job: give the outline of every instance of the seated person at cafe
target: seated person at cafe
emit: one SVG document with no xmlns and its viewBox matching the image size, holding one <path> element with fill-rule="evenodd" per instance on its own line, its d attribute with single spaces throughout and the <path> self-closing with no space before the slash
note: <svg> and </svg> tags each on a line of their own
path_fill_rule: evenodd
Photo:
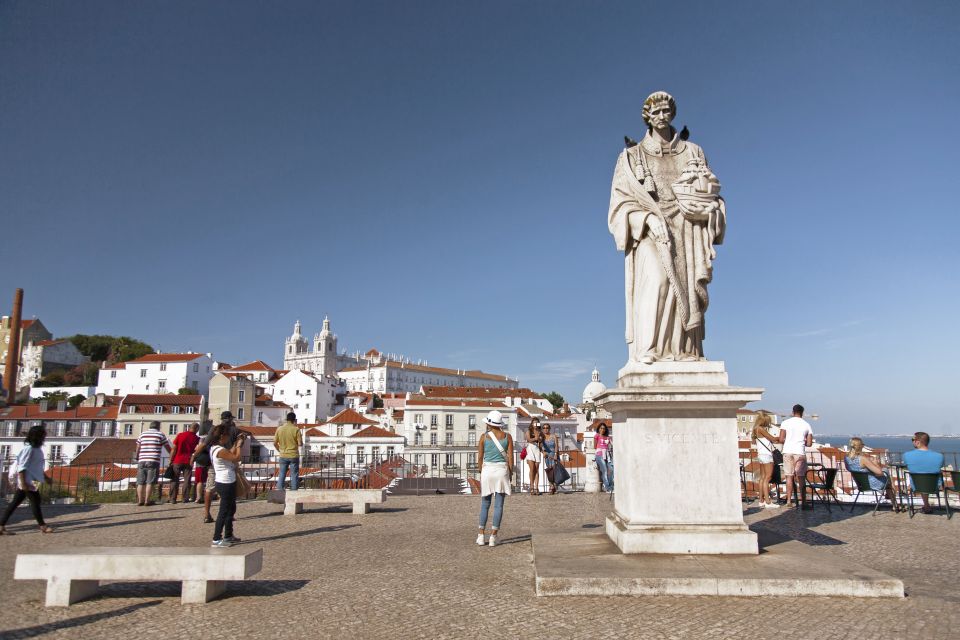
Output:
<svg viewBox="0 0 960 640">
<path fill-rule="evenodd" d="M 928 449 L 930 437 L 926 432 L 916 432 L 913 439 L 914 450 L 904 453 L 903 461 L 907 466 L 907 470 L 912 474 L 941 474 L 939 481 L 942 485 L 942 477 L 941 470 L 944 464 L 944 454 Z M 927 493 L 920 493 L 923 503 L 922 513 L 928 513 L 932 511 L 929 505 Z"/>
<path fill-rule="evenodd" d="M 852 437 L 849 443 L 849 450 L 845 458 L 845 465 L 848 471 L 855 472 L 864 472 L 868 474 L 869 485 L 872 490 L 879 492 L 883 491 L 895 511 L 900 511 L 896 501 L 893 487 L 889 477 L 875 458 L 863 452 L 864 444 L 862 439 L 858 437 Z"/>
</svg>

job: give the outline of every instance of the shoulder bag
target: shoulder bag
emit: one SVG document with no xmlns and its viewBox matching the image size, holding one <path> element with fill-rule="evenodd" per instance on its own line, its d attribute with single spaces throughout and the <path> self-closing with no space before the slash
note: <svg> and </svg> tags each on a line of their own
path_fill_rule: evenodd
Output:
<svg viewBox="0 0 960 640">
<path fill-rule="evenodd" d="M 495 446 L 499 451 L 503 457 L 507 466 L 508 472 L 512 470 L 512 466 L 507 454 L 503 447 L 499 442 L 498 439 L 488 432 L 485 436 L 489 436 L 491 440 Z M 508 436 L 508 445 L 509 443 L 509 434 Z"/>
</svg>

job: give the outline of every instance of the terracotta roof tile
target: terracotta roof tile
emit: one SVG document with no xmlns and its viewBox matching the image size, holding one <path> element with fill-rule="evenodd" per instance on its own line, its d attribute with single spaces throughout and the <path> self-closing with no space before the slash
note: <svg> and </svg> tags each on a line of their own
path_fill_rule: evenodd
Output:
<svg viewBox="0 0 960 640">
<path fill-rule="evenodd" d="M 355 438 L 378 437 L 376 438 L 389 437 L 404 437 L 399 434 L 389 431 L 377 426 L 370 426 L 351 435 L 350 437 Z"/>
<path fill-rule="evenodd" d="M 256 360 L 246 364 L 233 367 L 230 367 L 231 370 L 236 371 L 276 371 L 262 360 Z"/>
<path fill-rule="evenodd" d="M 353 409 L 348 408 L 343 410 L 328 420 L 325 424 L 367 424 L 374 425 L 378 424 L 376 421 L 370 420 L 364 417 Z"/>
<path fill-rule="evenodd" d="M 133 439 L 109 438 L 96 438 L 70 462 L 71 467 L 114 461 L 129 462 L 135 459 L 137 441 Z"/>
</svg>

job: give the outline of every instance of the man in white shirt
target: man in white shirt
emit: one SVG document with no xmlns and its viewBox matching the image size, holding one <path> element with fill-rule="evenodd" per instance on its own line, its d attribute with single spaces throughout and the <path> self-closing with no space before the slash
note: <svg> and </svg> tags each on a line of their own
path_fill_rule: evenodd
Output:
<svg viewBox="0 0 960 640">
<path fill-rule="evenodd" d="M 807 505 L 805 491 L 805 479 L 807 471 L 806 456 L 806 447 L 811 446 L 813 442 L 812 428 L 803 418 L 804 407 L 798 404 L 793 407 L 793 416 L 782 423 L 780 427 L 779 441 L 782 445 L 783 462 L 786 490 L 786 502 L 789 506 L 794 490 L 794 479 L 798 480 L 797 490 L 802 510 L 812 509 L 812 505 Z"/>
</svg>

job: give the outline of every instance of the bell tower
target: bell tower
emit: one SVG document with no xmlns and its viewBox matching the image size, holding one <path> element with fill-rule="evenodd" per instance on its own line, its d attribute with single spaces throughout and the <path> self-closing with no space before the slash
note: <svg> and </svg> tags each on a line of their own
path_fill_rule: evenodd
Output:
<svg viewBox="0 0 960 640">
<path fill-rule="evenodd" d="M 294 327 L 294 331 L 292 335 L 286 339 L 285 343 L 284 358 L 284 369 L 292 370 L 302 368 L 302 355 L 307 353 L 308 349 L 308 343 L 301 333 L 301 322 L 297 320 Z"/>
<path fill-rule="evenodd" d="M 316 354 L 321 364 L 317 373 L 321 373 L 325 375 L 332 376 L 336 376 L 337 340 L 337 336 L 331 332 L 329 317 L 326 315 L 323 321 L 322 329 L 315 339 L 315 348 Z"/>
</svg>

